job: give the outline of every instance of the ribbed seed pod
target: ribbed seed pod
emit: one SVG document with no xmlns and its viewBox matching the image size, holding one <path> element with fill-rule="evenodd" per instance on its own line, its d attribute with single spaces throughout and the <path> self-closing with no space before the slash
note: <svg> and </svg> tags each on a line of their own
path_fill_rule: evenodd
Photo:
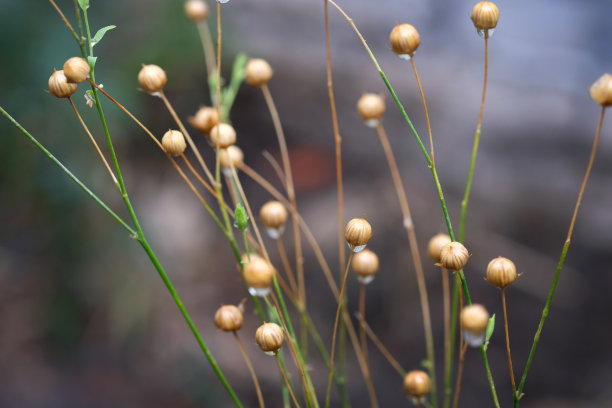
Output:
<svg viewBox="0 0 612 408">
<path fill-rule="evenodd" d="M 219 157 L 220 165 L 225 175 L 232 175 L 232 167 L 236 169 L 242 165 L 244 159 L 244 155 L 241 149 L 237 145 L 232 145 L 225 149 L 221 149 L 219 153 Z"/>
<path fill-rule="evenodd" d="M 49 88 L 49 93 L 59 98 L 66 98 L 72 95 L 77 89 L 77 85 L 73 83 L 68 82 L 63 70 L 54 71 L 54 72 L 50 77 L 48 82 Z"/>
<path fill-rule="evenodd" d="M 485 341 L 486 330 L 489 320 L 489 314 L 484 306 L 477 304 L 467 305 L 461 312 L 460 317 L 461 324 L 463 328 L 464 339 L 471 347 L 480 347 Z"/>
<path fill-rule="evenodd" d="M 398 24 L 391 31 L 389 40 L 393 51 L 401 57 L 405 59 L 411 58 L 419 46 L 420 44 L 420 36 L 415 27 L 409 24 Z"/>
<path fill-rule="evenodd" d="M 245 73 L 247 74 L 245 79 L 248 84 L 255 87 L 260 87 L 267 83 L 271 79 L 273 75 L 273 71 L 271 67 L 268 62 L 262 59 L 257 58 L 255 59 L 250 59 L 247 64 Z"/>
<path fill-rule="evenodd" d="M 439 233 L 430 239 L 428 246 L 428 256 L 436 262 L 440 262 L 441 252 L 442 248 L 448 244 L 451 243 L 451 239 L 449 235 L 443 233 Z"/>
<path fill-rule="evenodd" d="M 441 266 L 447 269 L 457 271 L 463 269 L 469 258 L 469 253 L 467 249 L 459 242 L 450 242 L 441 249 L 440 256 L 440 262 Z"/>
<path fill-rule="evenodd" d="M 345 238 L 349 246 L 353 252 L 358 252 L 364 249 L 371 237 L 372 233 L 371 225 L 363 218 L 354 218 L 348 222 L 345 228 Z"/>
<path fill-rule="evenodd" d="M 173 156 L 179 156 L 185 151 L 186 147 L 186 143 L 185 139 L 183 135 L 180 131 L 174 130 L 169 130 L 162 136 L 162 144 L 164 148 L 167 153 Z"/>
<path fill-rule="evenodd" d="M 243 314 L 241 310 L 237 307 L 232 305 L 224 305 L 219 308 L 215 314 L 214 321 L 216 327 L 223 331 L 234 331 L 238 330 L 242 327 L 243 323 Z"/>
<path fill-rule="evenodd" d="M 185 14 L 189 20 L 197 23 L 198 22 L 205 20 L 209 13 L 209 8 L 206 2 L 202 0 L 187 0 L 184 4 L 184 8 Z"/>
<path fill-rule="evenodd" d="M 357 108 L 360 115 L 367 125 L 371 127 L 376 127 L 385 111 L 385 105 L 384 98 L 378 94 L 370 93 L 364 93 L 358 101 Z"/>
<path fill-rule="evenodd" d="M 599 78 L 590 88 L 590 94 L 593 100 L 599 104 L 604 107 L 612 106 L 612 75 L 606 73 Z"/>
<path fill-rule="evenodd" d="M 68 82 L 73 83 L 80 83 L 84 81 L 88 78 L 90 71 L 90 67 L 87 61 L 80 57 L 73 57 L 64 62 L 63 70 Z"/>
<path fill-rule="evenodd" d="M 270 287 L 273 281 L 276 272 L 273 266 L 260 257 L 251 255 L 251 261 L 247 261 L 244 265 L 243 274 L 245 281 L 248 287 L 249 293 L 254 296 L 258 296 L 262 297 L 267 295 L 270 291 Z"/>
<path fill-rule="evenodd" d="M 284 205 L 278 201 L 269 201 L 260 209 L 260 218 L 269 236 L 273 239 L 277 239 L 284 232 L 285 224 L 288 218 L 288 213 Z"/>
<path fill-rule="evenodd" d="M 274 323 L 264 323 L 256 330 L 255 337 L 256 342 L 261 349 L 261 350 L 270 355 L 276 355 L 284 342 L 284 333 L 282 328 L 278 325 Z"/>
<path fill-rule="evenodd" d="M 188 118 L 189 123 L 195 128 L 202 133 L 206 135 L 210 133 L 211 129 L 219 123 L 219 117 L 218 113 L 216 109 L 211 107 L 203 106 L 196 112 L 195 116 Z"/>
<path fill-rule="evenodd" d="M 480 30 L 486 30 L 495 28 L 497 24 L 499 17 L 499 10 L 496 5 L 492 2 L 488 1 L 481 1 L 474 6 L 471 14 L 471 18 L 476 28 Z"/>
<path fill-rule="evenodd" d="M 514 263 L 508 259 L 500 256 L 490 261 L 487 267 L 486 274 L 486 280 L 491 284 L 501 289 L 502 289 L 515 281 L 518 277 L 517 271 Z"/>
<path fill-rule="evenodd" d="M 368 249 L 366 249 L 354 255 L 352 262 L 352 267 L 353 271 L 357 276 L 358 281 L 362 284 L 368 284 L 373 280 L 379 268 L 379 258 L 374 252 Z"/>
<path fill-rule="evenodd" d="M 146 92 L 150 93 L 154 93 L 162 91 L 167 81 L 166 73 L 162 68 L 156 65 L 146 65 L 144 63 L 138 75 L 138 81 L 141 89 Z"/>
<path fill-rule="evenodd" d="M 222 149 L 226 148 L 236 143 L 236 133 L 234 129 L 230 124 L 220 123 L 213 127 L 210 132 L 210 136 L 213 147 L 219 146 Z"/>
<path fill-rule="evenodd" d="M 418 404 L 424 401 L 422 400 L 429 394 L 431 386 L 429 375 L 425 372 L 420 370 L 414 370 L 409 372 L 405 375 L 403 384 L 405 393 L 416 400 Z"/>
</svg>

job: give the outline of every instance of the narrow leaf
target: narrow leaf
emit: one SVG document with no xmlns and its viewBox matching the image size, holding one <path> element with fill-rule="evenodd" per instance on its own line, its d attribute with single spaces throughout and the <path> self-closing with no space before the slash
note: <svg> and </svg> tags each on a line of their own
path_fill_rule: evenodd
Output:
<svg viewBox="0 0 612 408">
<path fill-rule="evenodd" d="M 89 7 L 89 0 L 78 0 L 78 2 L 80 6 L 83 11 L 87 10 Z"/>
<path fill-rule="evenodd" d="M 96 61 L 98 57 L 88 56 L 87 59 L 89 64 L 92 69 L 95 67 Z"/>
<path fill-rule="evenodd" d="M 495 314 L 493 314 L 490 318 L 486 329 L 485 342 L 484 346 L 485 352 L 488 348 L 489 342 L 492 335 L 494 331 L 495 325 Z"/>
<path fill-rule="evenodd" d="M 114 25 L 109 25 L 98 30 L 94 36 L 92 40 L 92 45 L 95 45 L 100 42 L 102 38 L 103 38 L 107 31 L 108 31 L 113 29 L 117 27 Z"/>
</svg>

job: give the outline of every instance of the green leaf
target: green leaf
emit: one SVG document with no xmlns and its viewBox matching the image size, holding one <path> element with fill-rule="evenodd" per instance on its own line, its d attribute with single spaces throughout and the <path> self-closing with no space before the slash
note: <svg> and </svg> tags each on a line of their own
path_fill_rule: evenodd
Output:
<svg viewBox="0 0 612 408">
<path fill-rule="evenodd" d="M 238 203 L 235 210 L 235 223 L 238 228 L 242 231 L 245 231 L 248 226 L 248 217 L 246 213 L 245 207 L 240 203 Z"/>
<path fill-rule="evenodd" d="M 490 317 L 486 330 L 485 343 L 484 345 L 485 351 L 488 347 L 488 345 L 494 331 L 495 325 L 495 314 L 494 314 Z"/>
<path fill-rule="evenodd" d="M 89 7 L 89 0 L 78 0 L 78 2 L 80 6 L 83 11 L 87 10 Z"/>
<path fill-rule="evenodd" d="M 87 59 L 89 64 L 92 69 L 95 67 L 96 61 L 98 57 L 88 56 Z"/>
<path fill-rule="evenodd" d="M 109 25 L 98 30 L 94 36 L 92 40 L 92 46 L 93 46 L 100 42 L 102 38 L 103 38 L 107 31 L 108 31 L 113 29 L 117 27 L 114 25 Z"/>
</svg>

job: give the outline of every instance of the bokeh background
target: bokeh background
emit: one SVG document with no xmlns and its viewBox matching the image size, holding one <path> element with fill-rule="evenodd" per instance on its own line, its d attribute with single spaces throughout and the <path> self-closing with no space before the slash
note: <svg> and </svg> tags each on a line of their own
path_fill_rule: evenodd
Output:
<svg viewBox="0 0 612 408">
<path fill-rule="evenodd" d="M 0 407 L 227 407 L 232 406 L 143 251 L 133 240 L 3 117 L 0 121 Z M 523 276 L 507 291 L 513 355 L 517 377 L 522 372 L 562 246 L 593 139 L 599 109 L 586 92 L 593 81 L 612 67 L 612 3 L 605 1 L 499 1 L 500 22 L 490 42 L 490 72 L 481 143 L 468 215 L 466 244 L 473 255 L 466 270 L 473 298 L 500 315 L 499 291 L 482 280 L 487 262 L 500 254 L 514 260 Z M 300 211 L 313 230 L 331 266 L 337 265 L 336 199 L 332 127 L 326 90 L 323 12 L 322 1 L 231 1 L 223 7 L 224 75 L 238 51 L 269 60 L 276 72 L 270 85 L 283 121 L 293 162 Z M 612 313 L 610 265 L 612 261 L 611 125 L 608 119 L 560 283 L 525 390 L 524 407 L 603 407 L 610 400 Z M 421 135 L 426 136 L 424 117 L 409 65 L 391 53 L 387 35 L 397 22 L 410 22 L 421 32 L 422 43 L 416 57 L 430 109 L 438 169 L 456 226 L 480 102 L 484 46 L 468 18 L 474 1 L 354 0 L 340 2 L 357 23 L 397 90 Z M 246 296 L 229 247 L 202 207 L 148 138 L 114 106 L 103 101 L 131 198 L 149 238 L 216 358 L 247 406 L 257 406 L 249 375 L 233 342 L 212 324 L 213 313 L 221 303 L 237 303 Z M 384 85 L 346 21 L 330 9 L 334 78 L 343 144 L 346 218 L 365 215 L 375 228 L 370 247 L 381 256 L 381 272 L 368 289 L 368 322 L 406 369 L 416 368 L 425 355 L 421 316 L 413 269 L 392 182 L 375 133 L 361 123 L 354 105 L 363 91 L 385 93 Z M 48 1 L 0 0 L 0 104 L 126 219 L 121 200 L 66 102 L 46 94 L 48 76 L 79 50 Z M 97 80 L 159 135 L 175 126 L 159 100 L 137 91 L 136 75 L 142 62 L 160 64 L 168 73 L 167 94 L 183 119 L 195 112 L 200 104 L 207 103 L 204 60 L 196 28 L 184 18 L 181 0 L 91 1 L 90 19 L 93 30 L 109 24 L 117 25 L 97 47 Z M 384 119 L 407 189 L 423 254 L 428 238 L 445 228 L 429 170 L 398 111 L 387 96 L 388 112 Z M 278 184 L 273 171 L 260 153 L 266 150 L 279 157 L 272 126 L 261 93 L 245 85 L 241 88 L 231 117 L 248 164 Z M 310 249 L 305 251 L 308 293 L 313 319 L 329 343 L 335 304 Z M 258 322 L 248 301 L 243 338 L 256 365 L 269 407 L 281 406 L 278 372 L 273 360 L 261 354 L 251 339 Z M 380 406 L 410 406 L 401 389 L 401 379 L 372 347 L 371 362 Z M 492 406 L 479 354 L 467 353 L 461 407 Z M 512 404 L 502 327 L 498 324 L 488 353 L 503 407 Z M 436 337 L 438 368 L 442 360 L 441 284 L 438 269 L 425 262 Z M 348 379 L 353 407 L 367 406 L 365 389 L 352 352 L 348 354 Z M 101 143 L 103 134 L 94 111 L 85 107 L 82 85 L 74 99 Z M 270 198 L 257 186 L 244 178 L 246 191 L 256 209 Z M 322 363 L 314 358 L 311 372 L 322 395 L 327 375 Z M 69 19 L 74 22 L 73 1 L 57 0 Z M 357 283 L 350 280 L 349 307 L 356 308 Z"/>
</svg>

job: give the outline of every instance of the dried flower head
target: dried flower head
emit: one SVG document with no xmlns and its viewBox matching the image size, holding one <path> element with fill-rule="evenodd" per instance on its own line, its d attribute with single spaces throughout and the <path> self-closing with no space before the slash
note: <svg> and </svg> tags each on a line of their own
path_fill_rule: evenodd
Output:
<svg viewBox="0 0 612 408">
<path fill-rule="evenodd" d="M 345 229 L 345 239 L 351 248 L 353 252 L 358 252 L 364 249 L 370 239 L 372 235 L 372 231 L 371 226 L 365 219 L 361 218 L 354 218 L 347 223 Z"/>
<path fill-rule="evenodd" d="M 219 123 L 219 117 L 218 113 L 216 109 L 211 107 L 203 106 L 196 112 L 195 116 L 188 118 L 189 123 L 195 128 L 199 131 L 204 134 L 209 134 L 212 128 Z"/>
<path fill-rule="evenodd" d="M 375 275 L 378 271 L 379 267 L 379 259 L 377 255 L 371 250 L 366 249 L 354 255 L 352 262 L 352 267 L 353 271 L 357 276 L 358 281 L 363 284 L 368 284 L 374 279 Z"/>
<path fill-rule="evenodd" d="M 184 10 L 187 18 L 196 23 L 205 20 L 209 13 L 209 8 L 206 2 L 202 0 L 187 0 L 184 4 Z"/>
<path fill-rule="evenodd" d="M 412 57 L 414 53 L 420 45 L 420 36 L 415 27 L 409 24 L 398 24 L 391 31 L 389 40 L 393 51 L 400 56 L 405 56 Z"/>
<path fill-rule="evenodd" d="M 186 148 L 186 144 L 185 139 L 183 135 L 180 131 L 174 130 L 169 130 L 162 136 L 162 144 L 166 152 L 167 153 L 173 156 L 180 156 L 184 152 Z"/>
<path fill-rule="evenodd" d="M 514 263 L 508 259 L 500 256 L 490 261 L 487 267 L 486 274 L 486 280 L 491 284 L 501 289 L 502 289 L 515 281 L 518 277 L 517 271 Z"/>
<path fill-rule="evenodd" d="M 430 239 L 428 246 L 428 256 L 437 262 L 440 262 L 441 251 L 443 247 L 451 242 L 451 238 L 448 234 L 440 233 Z"/>
<path fill-rule="evenodd" d="M 234 129 L 230 124 L 220 123 L 213 127 L 210 132 L 211 143 L 215 147 L 219 146 L 222 149 L 226 148 L 236 143 L 236 133 Z"/>
<path fill-rule="evenodd" d="M 405 375 L 403 384 L 404 388 L 404 392 L 408 395 L 420 401 L 423 398 L 430 392 L 430 379 L 427 373 L 423 371 L 419 370 L 414 370 L 409 372 Z"/>
<path fill-rule="evenodd" d="M 481 1 L 474 6 L 471 14 L 471 18 L 476 28 L 482 30 L 486 30 L 495 28 L 497 24 L 499 17 L 499 10 L 496 5 L 492 2 L 488 1 Z"/>
<path fill-rule="evenodd" d="M 604 73 L 590 88 L 590 94 L 593 100 L 599 104 L 604 107 L 612 106 L 612 76 L 608 73 Z"/>
<path fill-rule="evenodd" d="M 269 201 L 260 209 L 260 218 L 263 224 L 271 238 L 278 239 L 284 230 L 285 224 L 288 218 L 288 213 L 284 205 L 278 201 Z"/>
<path fill-rule="evenodd" d="M 263 59 L 250 59 L 247 64 L 246 69 L 246 77 L 245 79 L 248 84 L 255 87 L 260 87 L 266 84 L 271 79 L 273 75 L 273 71 L 271 67 L 268 62 Z"/>
<path fill-rule="evenodd" d="M 241 149 L 237 145 L 232 145 L 225 149 L 221 149 L 219 153 L 219 157 L 220 165 L 224 171 L 229 170 L 226 174 L 231 174 L 231 167 L 237 168 L 242 164 L 244 159 L 244 155 Z"/>
<path fill-rule="evenodd" d="M 463 269 L 469 258 L 469 254 L 467 249 L 459 242 L 450 242 L 441 249 L 440 256 L 440 262 L 441 266 L 447 269 L 457 271 Z"/>
<path fill-rule="evenodd" d="M 65 62 L 63 68 L 64 73 L 69 83 L 80 83 L 84 81 L 88 78 L 90 71 L 90 66 L 88 62 L 84 59 L 80 57 L 72 57 Z"/>
<path fill-rule="evenodd" d="M 358 101 L 357 106 L 358 111 L 363 120 L 369 125 L 376 125 L 382 116 L 385 112 L 385 102 L 382 96 L 377 94 L 371 93 L 364 93 Z"/>
<path fill-rule="evenodd" d="M 264 296 L 268 294 L 276 272 L 273 266 L 261 257 L 251 255 L 250 263 L 248 259 L 244 265 L 243 273 L 244 279 L 249 289 L 249 293 L 254 296 Z"/>
<path fill-rule="evenodd" d="M 215 314 L 214 321 L 216 327 L 223 331 L 234 331 L 238 330 L 242 327 L 243 323 L 243 314 L 241 310 L 237 307 L 232 305 L 224 305 L 219 308 Z"/>
<path fill-rule="evenodd" d="M 68 82 L 63 70 L 54 71 L 54 72 L 50 77 L 48 82 L 49 88 L 49 93 L 59 98 L 66 98 L 71 96 L 77 89 L 77 85 L 73 83 Z"/>
<path fill-rule="evenodd" d="M 255 339 L 261 350 L 271 355 L 276 355 L 278 351 L 282 346 L 284 342 L 284 333 L 282 328 L 278 325 L 274 323 L 263 323 L 257 330 L 255 334 Z"/>
<path fill-rule="evenodd" d="M 143 64 L 141 69 L 138 75 L 138 81 L 140 86 L 143 91 L 150 93 L 154 93 L 162 91 L 167 81 L 166 73 L 163 69 L 156 65 L 147 65 Z"/>
<path fill-rule="evenodd" d="M 486 330 L 489 320 L 489 314 L 485 308 L 485 307 L 479 304 L 472 304 L 463 308 L 460 315 L 461 324 L 463 328 L 465 341 L 471 346 L 477 347 L 483 344 L 485 339 Z"/>
</svg>

